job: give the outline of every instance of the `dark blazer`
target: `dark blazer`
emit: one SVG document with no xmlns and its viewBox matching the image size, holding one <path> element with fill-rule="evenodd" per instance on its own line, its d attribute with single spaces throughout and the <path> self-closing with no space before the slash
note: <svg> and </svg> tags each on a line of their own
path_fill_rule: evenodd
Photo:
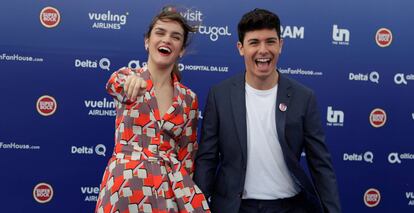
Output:
<svg viewBox="0 0 414 213">
<path fill-rule="evenodd" d="M 245 77 L 244 73 L 226 80 L 210 89 L 207 102 L 205 108 L 198 153 L 196 159 L 196 168 L 194 176 L 194 180 L 210 201 L 210 207 L 213 213 L 237 213 L 240 206 L 246 173 L 247 151 L 246 107 L 245 102 Z M 285 161 L 295 181 L 300 187 L 305 197 L 306 203 L 302 204 L 311 212 L 323 212 L 336 213 L 340 212 L 339 194 L 337 188 L 337 184 L 329 153 L 324 142 L 324 135 L 315 97 L 313 91 L 293 80 L 286 77 L 279 73 L 276 109 L 276 126 Z M 308 166 L 313 182 L 309 179 L 299 162 L 303 150 L 305 151 Z M 279 109 L 280 104 L 288 106 L 285 111 Z"/>
</svg>

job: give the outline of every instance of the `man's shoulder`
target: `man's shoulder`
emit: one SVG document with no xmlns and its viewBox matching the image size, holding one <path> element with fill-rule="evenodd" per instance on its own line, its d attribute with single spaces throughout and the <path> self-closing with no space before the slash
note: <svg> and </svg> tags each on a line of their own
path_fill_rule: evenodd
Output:
<svg viewBox="0 0 414 213">
<path fill-rule="evenodd" d="M 235 85 L 240 84 L 244 84 L 244 73 L 238 73 L 226 79 L 225 79 L 214 85 L 211 87 L 215 90 L 220 90 L 227 89 L 232 86 Z"/>
<path fill-rule="evenodd" d="M 283 74 L 280 74 L 280 81 L 279 83 L 288 85 L 290 87 L 294 89 L 295 91 L 304 93 L 308 94 L 312 94 L 313 92 L 313 90 L 309 87 L 302 83 L 298 81 Z"/>
</svg>

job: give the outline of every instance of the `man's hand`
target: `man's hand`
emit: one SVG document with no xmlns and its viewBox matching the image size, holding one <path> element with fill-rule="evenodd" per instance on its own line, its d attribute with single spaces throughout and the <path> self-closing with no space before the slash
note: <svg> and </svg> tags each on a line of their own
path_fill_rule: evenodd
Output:
<svg viewBox="0 0 414 213">
<path fill-rule="evenodd" d="M 128 76 L 124 85 L 124 91 L 128 99 L 132 100 L 130 101 L 135 101 L 136 99 L 144 94 L 146 90 L 147 84 L 148 83 L 137 74 L 133 74 Z"/>
</svg>

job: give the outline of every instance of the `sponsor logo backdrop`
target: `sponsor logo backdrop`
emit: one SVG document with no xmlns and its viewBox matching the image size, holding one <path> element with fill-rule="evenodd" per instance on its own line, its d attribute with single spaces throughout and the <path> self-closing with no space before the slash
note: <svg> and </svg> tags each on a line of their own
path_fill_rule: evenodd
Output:
<svg viewBox="0 0 414 213">
<path fill-rule="evenodd" d="M 235 1 L 171 1 L 187 20 L 200 26 L 179 65 L 184 77 L 183 82 L 198 94 L 202 112 L 209 87 L 228 77 L 243 71 L 244 64 L 236 49 L 238 21 L 243 13 L 259 6 L 279 13 L 282 21 L 282 36 L 285 42 L 279 65 L 280 72 L 296 79 L 314 89 L 318 97 L 321 116 L 338 179 L 342 204 L 344 212 L 412 212 L 414 207 L 414 146 L 412 132 L 414 125 L 414 104 L 412 93 L 414 86 L 414 74 L 412 56 L 406 51 L 414 48 L 413 41 L 414 31 L 406 20 L 414 20 L 413 2 L 371 1 L 362 2 L 354 0 L 344 2 L 318 1 Z M 0 121 L 0 181 L 3 185 L 2 212 L 92 212 L 99 192 L 99 184 L 108 159 L 113 152 L 115 104 L 105 91 L 105 83 L 112 72 L 124 66 L 135 68 L 144 66 L 147 58 L 143 36 L 153 16 L 164 6 L 165 1 L 124 1 L 94 0 L 86 2 L 76 1 L 16 1 L 6 0 L 0 8 L 0 63 L 2 100 L 0 106 L 2 114 Z"/>
</svg>

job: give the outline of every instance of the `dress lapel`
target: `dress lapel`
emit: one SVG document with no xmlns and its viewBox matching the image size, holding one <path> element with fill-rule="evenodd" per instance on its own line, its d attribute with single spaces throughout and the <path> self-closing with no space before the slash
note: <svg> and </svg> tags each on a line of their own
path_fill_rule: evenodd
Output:
<svg viewBox="0 0 414 213">
<path fill-rule="evenodd" d="M 182 116 L 184 112 L 183 111 L 183 101 L 187 101 L 185 99 L 186 96 L 185 91 L 186 90 L 182 91 L 181 83 L 180 83 L 175 75 L 173 75 L 173 97 L 172 104 L 164 115 L 163 119 L 162 117 L 162 122 L 169 121 L 170 121 L 179 115 Z"/>
<path fill-rule="evenodd" d="M 151 77 L 150 73 L 146 67 L 144 67 L 141 72 L 140 75 L 148 84 L 146 92 L 143 97 L 145 102 L 149 105 L 150 111 L 149 116 L 151 121 L 155 122 L 158 126 L 158 128 L 162 128 L 162 127 L 165 122 L 175 118 L 175 116 L 183 111 L 182 104 L 185 98 L 185 94 L 181 90 L 181 85 L 177 77 L 173 74 L 173 97 L 172 104 L 162 118 L 161 118 L 155 94 L 155 89 Z"/>
</svg>

